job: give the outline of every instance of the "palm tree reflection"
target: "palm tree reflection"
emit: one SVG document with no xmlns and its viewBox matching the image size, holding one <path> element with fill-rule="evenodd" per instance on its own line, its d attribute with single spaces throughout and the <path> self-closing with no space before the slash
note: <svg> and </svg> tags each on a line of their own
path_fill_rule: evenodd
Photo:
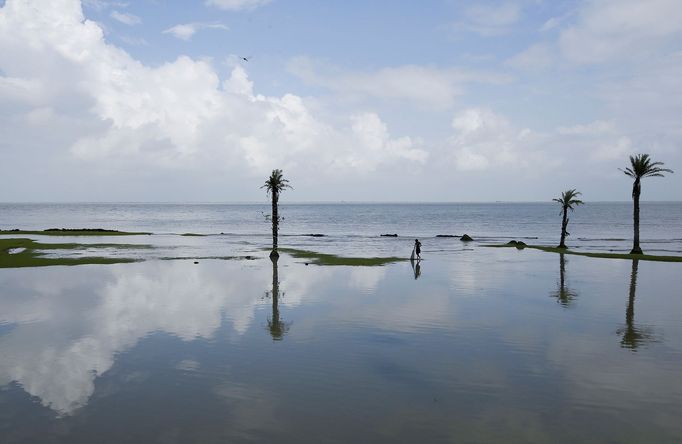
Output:
<svg viewBox="0 0 682 444">
<path fill-rule="evenodd" d="M 566 307 L 570 306 L 574 299 L 578 296 L 576 292 L 566 286 L 566 270 L 565 272 L 566 261 L 565 254 L 561 253 L 560 255 L 560 273 L 559 288 L 550 295 L 556 298 L 557 302 L 563 306 Z"/>
<path fill-rule="evenodd" d="M 632 264 L 628 304 L 626 310 L 626 323 L 625 327 L 618 330 L 618 334 L 622 335 L 621 342 L 621 347 L 630 349 L 635 351 L 641 346 L 646 345 L 651 342 L 656 342 L 656 338 L 654 333 L 650 327 L 639 327 L 635 325 L 634 318 L 634 311 L 637 281 L 638 267 L 639 259 L 633 259 Z"/>
<path fill-rule="evenodd" d="M 272 298 L 272 317 L 267 319 L 268 329 L 274 341 L 275 340 L 282 340 L 284 336 L 290 327 L 290 323 L 286 323 L 281 320 L 278 304 L 279 296 L 280 296 L 278 274 L 278 257 L 271 257 L 272 267 L 272 290 L 271 294 Z"/>
</svg>

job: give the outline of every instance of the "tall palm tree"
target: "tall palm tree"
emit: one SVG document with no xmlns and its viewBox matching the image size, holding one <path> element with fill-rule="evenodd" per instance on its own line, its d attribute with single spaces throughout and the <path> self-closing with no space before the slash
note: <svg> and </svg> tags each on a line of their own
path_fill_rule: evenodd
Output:
<svg viewBox="0 0 682 444">
<path fill-rule="evenodd" d="M 562 230 L 560 243 L 558 248 L 566 249 L 565 240 L 566 236 L 571 235 L 567 231 L 567 226 L 569 221 L 568 214 L 568 210 L 574 211 L 574 206 L 583 204 L 583 202 L 576 197 L 582 194 L 575 189 L 571 189 L 561 193 L 561 197 L 553 199 L 553 201 L 558 202 L 562 207 L 563 216 L 562 221 Z"/>
<path fill-rule="evenodd" d="M 665 173 L 673 173 L 671 169 L 663 168 L 664 162 L 652 162 L 648 154 L 639 154 L 629 157 L 631 166 L 622 171 L 628 176 L 634 178 L 632 193 L 634 208 L 633 212 L 634 226 L 634 232 L 633 247 L 630 254 L 643 254 L 639 241 L 639 233 L 640 209 L 639 200 L 641 192 L 641 179 L 645 177 L 663 177 Z"/>
<path fill-rule="evenodd" d="M 271 175 L 261 188 L 266 188 L 267 194 L 271 196 L 272 206 L 272 217 L 271 215 L 272 225 L 273 246 L 270 256 L 273 257 L 280 257 L 277 250 L 278 246 L 278 233 L 280 218 L 278 212 L 278 206 L 279 196 L 281 192 L 288 188 L 293 188 L 288 184 L 289 180 L 283 178 L 282 170 L 276 169 L 272 171 Z"/>
</svg>

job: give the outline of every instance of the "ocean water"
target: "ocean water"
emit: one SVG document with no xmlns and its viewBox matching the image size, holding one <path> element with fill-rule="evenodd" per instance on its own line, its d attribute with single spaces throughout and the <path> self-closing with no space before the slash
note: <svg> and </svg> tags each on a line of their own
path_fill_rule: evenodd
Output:
<svg viewBox="0 0 682 444">
<path fill-rule="evenodd" d="M 484 243 L 507 241 L 512 238 L 545 245 L 558 245 L 561 220 L 560 207 L 550 203 L 417 204 L 290 204 L 282 203 L 280 212 L 283 219 L 280 230 L 283 244 L 303 244 L 335 249 L 394 251 L 395 239 L 376 240 L 380 234 L 396 234 L 405 239 L 426 239 L 425 249 L 440 249 L 442 239 L 435 239 L 436 235 L 460 235 L 465 233 Z M 225 236 L 225 241 L 241 242 L 266 244 L 270 235 L 270 224 L 266 217 L 271 211 L 267 204 L 0 204 L 0 229 L 103 228 L 131 231 L 144 231 L 160 234 L 199 233 Z M 626 203 L 588 203 L 570 214 L 568 245 L 577 249 L 604 251 L 630 251 L 632 235 L 632 204 Z M 644 203 L 642 204 L 640 233 L 643 250 L 652 253 L 682 253 L 682 203 Z M 324 234 L 324 238 L 309 239 L 307 234 Z"/>
<path fill-rule="evenodd" d="M 540 243 L 556 244 L 560 218 L 556 206 L 541 204 L 357 205 L 284 205 L 281 245 L 352 255 L 409 255 L 414 236 L 424 240 L 424 261 L 404 261 L 376 267 L 318 266 L 283 253 L 278 262 L 268 260 L 269 224 L 263 218 L 267 205 L 5 205 L 0 206 L 2 228 L 98 227 L 154 232 L 152 236 L 107 237 L 105 243 L 143 244 L 146 248 L 76 250 L 67 254 L 132 255 L 146 260 L 137 263 L 0 269 L 0 443 L 216 443 L 231 442 L 328 443 L 462 442 L 469 443 L 682 442 L 682 332 L 681 263 L 600 259 L 527 250 L 486 248 L 487 244 L 515 238 Z M 579 208 L 571 219 L 569 243 L 583 249 L 628 249 L 630 207 L 625 204 L 596 204 Z M 679 250 L 680 204 L 646 204 L 643 209 L 643 247 L 650 252 Z M 105 238 L 28 236 L 46 242 L 102 243 Z M 434 236 L 465 232 L 480 240 L 470 243 Z M 252 254 L 253 260 L 204 259 L 204 257 Z M 186 232 L 210 234 L 203 237 L 180 236 Z M 383 233 L 398 233 L 398 238 L 379 237 Z"/>
</svg>

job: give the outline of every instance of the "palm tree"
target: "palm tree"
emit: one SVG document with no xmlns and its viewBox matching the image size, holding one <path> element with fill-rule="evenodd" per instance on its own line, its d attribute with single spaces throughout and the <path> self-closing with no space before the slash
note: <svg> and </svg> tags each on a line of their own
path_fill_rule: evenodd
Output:
<svg viewBox="0 0 682 444">
<path fill-rule="evenodd" d="M 272 204 L 272 217 L 271 215 L 272 225 L 273 246 L 270 256 L 273 257 L 280 257 L 277 250 L 278 246 L 278 231 L 280 219 L 278 212 L 278 206 L 279 194 L 288 188 L 293 188 L 287 183 L 290 182 L 282 177 L 282 170 L 276 169 L 272 171 L 271 175 L 261 188 L 266 188 L 267 194 L 271 196 Z"/>
<path fill-rule="evenodd" d="M 643 254 L 639 242 L 639 229 L 640 211 L 639 200 L 641 192 L 641 179 L 645 177 L 664 177 L 663 173 L 673 173 L 672 169 L 660 168 L 665 164 L 662 162 L 652 162 L 648 154 L 638 154 L 633 156 L 629 156 L 631 166 L 622 171 L 630 177 L 634 178 L 632 193 L 634 208 L 633 214 L 634 224 L 634 232 L 633 247 L 630 254 Z"/>
<path fill-rule="evenodd" d="M 583 204 L 583 202 L 576 197 L 582 194 L 575 189 L 571 189 L 561 193 L 561 197 L 553 199 L 553 201 L 558 202 L 562 207 L 563 216 L 562 221 L 562 230 L 560 243 L 558 248 L 566 249 L 565 240 L 566 236 L 571 235 L 567 231 L 567 227 L 569 220 L 568 215 L 568 210 L 574 211 L 574 206 Z"/>
</svg>

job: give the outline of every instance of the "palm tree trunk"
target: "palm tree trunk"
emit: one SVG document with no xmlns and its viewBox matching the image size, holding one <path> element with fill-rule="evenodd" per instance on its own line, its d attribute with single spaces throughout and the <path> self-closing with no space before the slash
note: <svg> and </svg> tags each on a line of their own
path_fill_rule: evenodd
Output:
<svg viewBox="0 0 682 444">
<path fill-rule="evenodd" d="M 273 245 L 270 257 L 278 257 L 279 255 L 277 250 L 278 246 L 278 226 L 279 222 L 278 209 L 278 194 L 277 190 L 272 190 L 272 227 Z"/>
<path fill-rule="evenodd" d="M 640 228 L 640 204 L 639 202 L 641 190 L 640 185 L 640 180 L 636 179 L 633 185 L 633 201 L 634 205 L 633 216 L 634 221 L 633 225 L 634 229 L 633 240 L 633 247 L 630 254 L 643 254 L 640 245 L 640 238 L 639 234 Z"/>
<path fill-rule="evenodd" d="M 566 237 L 568 220 L 567 213 L 567 208 L 568 207 L 564 206 L 563 211 L 562 227 L 561 238 L 560 243 L 558 248 L 567 248 L 565 244 L 565 239 Z"/>
</svg>

